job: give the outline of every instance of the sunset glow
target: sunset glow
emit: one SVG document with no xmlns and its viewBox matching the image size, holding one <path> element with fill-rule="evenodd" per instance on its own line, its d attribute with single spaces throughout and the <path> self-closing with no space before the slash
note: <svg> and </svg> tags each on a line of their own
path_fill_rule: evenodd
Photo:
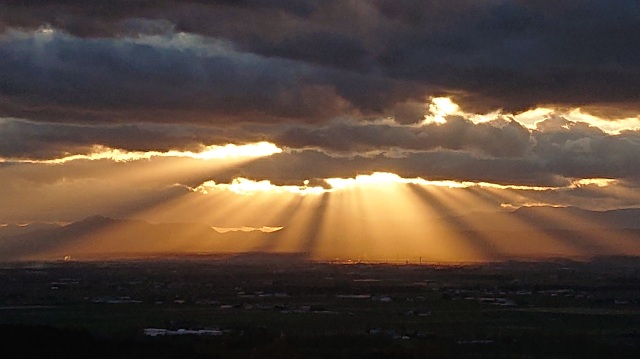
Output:
<svg viewBox="0 0 640 359">
<path fill-rule="evenodd" d="M 117 162 L 126 162 L 142 160 L 148 160 L 155 157 L 166 157 L 187 158 L 207 160 L 217 159 L 254 158 L 267 156 L 282 152 L 282 150 L 273 144 L 266 142 L 260 142 L 258 143 L 242 145 L 229 144 L 222 146 L 213 145 L 204 147 L 201 151 L 194 152 L 190 151 L 179 151 L 173 150 L 164 152 L 154 151 L 143 152 L 141 151 L 128 151 L 120 149 L 115 149 L 97 145 L 93 146 L 90 154 L 81 154 L 71 155 L 56 159 L 41 160 L 27 159 L 0 159 L 0 162 L 37 163 L 50 164 L 61 164 L 72 161 L 81 160 L 95 161 L 98 160 L 111 160 Z"/>
<path fill-rule="evenodd" d="M 155 252 L 301 252 L 318 259 L 349 257 L 364 260 L 409 256 L 444 262 L 630 254 L 640 251 L 632 238 L 640 226 L 631 220 L 640 208 L 640 80 L 633 36 L 619 36 L 620 30 L 637 28 L 636 5 L 608 5 L 601 1 L 553 6 L 509 2 L 419 3 L 354 1 L 345 4 L 302 1 L 298 4 L 277 1 L 268 5 L 196 2 L 128 5 L 108 16 L 85 3 L 11 2 L 0 6 L 0 218 L 0 251 L 10 257 L 33 258 L 72 249 L 78 253 Z M 92 228 L 69 240 L 23 242 L 18 239 L 35 229 L 63 238 L 75 228 Z M 525 23 L 526 31 L 512 26 Z"/>
<path fill-rule="evenodd" d="M 208 181 L 192 190 L 206 194 L 215 189 L 226 190 L 241 195 L 251 195 L 262 192 L 271 192 L 278 193 L 285 192 L 302 195 L 313 194 L 322 194 L 325 190 L 321 187 L 309 187 L 305 185 L 299 186 L 292 186 L 288 185 L 280 186 L 271 184 L 269 180 L 256 181 L 239 177 L 241 178 L 236 178 L 229 184 L 217 184 L 213 181 Z"/>
<path fill-rule="evenodd" d="M 242 195 L 251 195 L 265 192 L 299 194 L 297 195 L 320 194 L 335 191 L 339 191 L 363 187 L 395 185 L 406 185 L 410 184 L 431 187 L 440 187 L 452 189 L 463 189 L 472 187 L 497 189 L 506 190 L 541 191 L 576 188 L 592 185 L 599 187 L 614 185 L 617 181 L 612 179 L 595 178 L 575 179 L 565 186 L 535 186 L 515 185 L 480 182 L 445 180 L 432 181 L 419 178 L 403 178 L 396 174 L 385 172 L 375 172 L 369 175 L 358 175 L 352 178 L 328 178 L 323 180 L 328 186 L 327 188 L 319 186 L 309 186 L 307 179 L 301 186 L 283 185 L 276 185 L 267 180 L 258 181 L 240 177 L 234 179 L 229 184 L 207 181 L 191 190 L 208 195 L 213 190 L 228 191 Z"/>
<path fill-rule="evenodd" d="M 640 1 L 398 0 L 139 1 L 95 0 L 0 1 L 0 329 L 6 339 L 0 346 L 0 358 L 94 357 L 115 358 L 395 358 L 446 357 L 477 358 L 640 358 L 640 50 Z"/>
</svg>

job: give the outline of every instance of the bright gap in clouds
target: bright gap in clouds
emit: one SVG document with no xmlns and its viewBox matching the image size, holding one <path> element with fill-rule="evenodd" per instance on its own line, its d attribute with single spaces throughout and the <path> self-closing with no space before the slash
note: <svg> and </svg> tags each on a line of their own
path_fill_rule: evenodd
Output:
<svg viewBox="0 0 640 359">
<path fill-rule="evenodd" d="M 203 194 L 207 194 L 216 190 L 229 191 L 236 194 L 243 195 L 251 195 L 259 193 L 287 193 L 303 195 L 312 194 L 321 194 L 327 191 L 323 188 L 318 186 L 310 187 L 308 185 L 309 181 L 304 181 L 304 184 L 300 186 L 290 185 L 274 185 L 268 180 L 256 181 L 246 178 L 238 177 L 228 184 L 223 183 L 219 184 L 213 181 L 207 181 L 195 188 L 190 188 L 194 192 L 199 192 Z"/>
<path fill-rule="evenodd" d="M 598 128 L 604 132 L 615 135 L 615 134 L 619 134 L 623 131 L 628 130 L 636 130 L 640 129 L 640 117 L 633 117 L 610 120 L 606 120 L 590 114 L 582 112 L 581 108 L 576 108 L 566 114 L 562 115 L 572 122 L 583 122 Z"/>
<path fill-rule="evenodd" d="M 424 117 L 423 124 L 434 123 L 440 123 L 438 124 L 446 123 L 446 116 L 458 113 L 460 110 L 459 106 L 453 102 L 450 98 L 446 97 L 434 97 L 428 106 L 429 112 L 432 114 Z"/>
<path fill-rule="evenodd" d="M 529 130 L 536 130 L 539 123 L 543 122 L 551 116 L 560 116 L 571 122 L 578 123 L 584 123 L 597 128 L 608 134 L 616 135 L 626 130 L 640 130 L 640 116 L 614 119 L 604 119 L 584 112 L 579 108 L 566 109 L 562 110 L 549 107 L 539 107 L 515 114 L 504 113 L 499 110 L 485 114 L 466 113 L 457 104 L 447 97 L 433 97 L 427 105 L 429 113 L 420 124 L 425 125 L 432 123 L 443 124 L 447 122 L 447 116 L 460 116 L 476 124 L 494 121 L 504 116 L 513 119 Z"/>
<path fill-rule="evenodd" d="M 190 158 L 203 160 L 226 159 L 266 157 L 283 151 L 273 143 L 265 142 L 254 143 L 241 145 L 229 144 L 222 146 L 213 145 L 209 146 L 204 146 L 201 150 L 196 152 L 190 151 L 182 151 L 172 150 L 164 152 L 156 151 L 130 151 L 119 149 L 115 149 L 100 145 L 94 145 L 90 154 L 77 154 L 55 159 L 40 160 L 32 159 L 4 159 L 0 158 L 0 162 L 29 163 L 56 164 L 61 164 L 77 160 L 87 160 L 91 161 L 108 159 L 117 162 L 127 162 L 141 160 L 146 160 L 156 157 Z"/>
<path fill-rule="evenodd" d="M 572 182 L 571 187 L 576 188 L 590 185 L 594 185 L 598 187 L 606 187 L 610 185 L 613 185 L 619 182 L 619 181 L 615 179 L 599 178 L 591 178 L 587 179 L 581 179 L 575 180 Z"/>
<path fill-rule="evenodd" d="M 403 178 L 396 174 L 385 172 L 375 172 L 369 175 L 358 175 L 353 178 L 329 178 L 325 180 L 332 188 L 338 190 L 352 187 L 361 186 L 396 184 L 414 184 L 431 185 L 440 187 L 459 188 L 467 187 L 472 184 L 469 182 L 445 181 L 428 181 L 421 178 Z"/>
<path fill-rule="evenodd" d="M 309 181 L 305 180 L 303 185 L 277 185 L 268 180 L 262 180 L 258 181 L 240 177 L 233 179 L 231 183 L 217 183 L 213 181 L 207 181 L 194 188 L 190 188 L 191 191 L 206 194 L 217 191 L 227 191 L 241 195 L 253 195 L 259 193 L 285 193 L 301 195 L 320 195 L 326 193 L 364 187 L 410 184 L 432 187 L 459 189 L 474 187 L 479 188 L 501 189 L 535 191 L 543 191 L 564 188 L 576 188 L 589 185 L 594 185 L 598 187 L 605 187 L 616 184 L 617 180 L 602 178 L 575 179 L 567 186 L 561 187 L 514 185 L 483 182 L 440 180 L 433 181 L 420 178 L 404 178 L 396 174 L 387 172 L 376 172 L 366 175 L 358 175 L 352 178 L 329 178 L 323 179 L 329 188 L 318 186 L 308 186 Z"/>
<path fill-rule="evenodd" d="M 191 157 L 199 159 L 218 159 L 244 157 L 263 157 L 272 155 L 277 153 L 281 153 L 283 151 L 272 143 L 266 142 L 253 143 L 255 144 L 237 145 L 230 144 L 223 146 L 207 146 L 203 151 L 196 153 L 171 151 L 165 156 L 187 157 Z"/>
</svg>

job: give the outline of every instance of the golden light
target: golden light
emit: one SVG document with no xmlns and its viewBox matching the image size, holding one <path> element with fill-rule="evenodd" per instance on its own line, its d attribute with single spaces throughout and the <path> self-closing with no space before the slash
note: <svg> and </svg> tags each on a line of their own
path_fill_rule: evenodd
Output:
<svg viewBox="0 0 640 359">
<path fill-rule="evenodd" d="M 319 238 L 314 250 L 318 257 L 385 262 L 409 261 L 413 263 L 426 262 L 459 262 L 487 260 L 486 256 L 467 244 L 463 238 L 447 222 L 442 220 L 442 215 L 430 200 L 425 200 L 414 193 L 411 188 L 430 182 L 419 178 L 407 179 L 392 173 L 376 173 L 369 175 L 362 175 L 349 179 L 331 179 L 332 190 L 329 194 L 325 212 L 319 230 Z M 459 190 L 446 186 L 432 186 L 436 191 Z"/>
<path fill-rule="evenodd" d="M 556 187 L 501 184 L 486 182 L 459 181 L 449 180 L 426 180 L 420 177 L 412 178 L 404 178 L 396 174 L 385 172 L 375 172 L 369 175 L 358 175 L 353 178 L 329 178 L 324 180 L 335 190 L 340 190 L 358 186 L 393 184 L 414 184 L 433 187 L 456 188 L 465 188 L 474 187 L 504 189 L 517 189 L 524 190 L 543 191 L 558 188 Z"/>
<path fill-rule="evenodd" d="M 339 190 L 362 185 L 375 185 L 397 183 L 401 183 L 406 180 L 395 174 L 383 172 L 376 172 L 370 175 L 358 175 L 353 178 L 331 178 L 325 179 L 325 182 L 329 184 L 331 188 Z"/>
<path fill-rule="evenodd" d="M 93 145 L 89 154 L 80 154 L 70 155 L 60 158 L 44 160 L 28 159 L 18 159 L 4 158 L 2 162 L 29 163 L 56 164 L 62 164 L 73 161 L 80 160 L 96 161 L 97 160 L 111 160 L 117 162 L 128 162 L 142 160 L 147 160 L 158 157 L 187 158 L 205 160 L 247 158 L 256 158 L 268 156 L 282 152 L 282 150 L 274 144 L 267 142 L 254 143 L 241 145 L 229 144 L 222 146 L 215 145 L 204 146 L 199 152 L 170 150 L 165 152 L 157 151 L 130 151 L 112 148 L 100 145 Z"/>
<path fill-rule="evenodd" d="M 450 98 L 446 97 L 432 97 L 428 108 L 431 115 L 426 115 L 422 123 L 424 124 L 433 123 L 440 123 L 438 124 L 446 123 L 446 116 L 457 113 L 460 109 L 458 105 L 453 102 Z"/>
<path fill-rule="evenodd" d="M 592 185 L 598 187 L 606 187 L 617 184 L 619 181 L 615 179 L 599 178 L 587 178 L 583 179 L 578 179 L 571 182 L 570 188 L 577 188 Z"/>
<path fill-rule="evenodd" d="M 429 181 L 419 178 L 404 178 L 394 173 L 376 172 L 351 178 L 328 178 L 329 189 L 318 189 L 313 196 L 305 195 L 303 189 L 310 182 L 304 181 L 302 186 L 279 186 L 267 181 L 257 181 L 239 178 L 225 185 L 209 181 L 185 195 L 142 214 L 142 217 L 159 215 L 159 222 L 181 219 L 209 224 L 213 230 L 236 239 L 207 244 L 196 240 L 201 234 L 202 228 L 179 234 L 189 239 L 184 245 L 229 252 L 257 251 L 280 252 L 304 252 L 317 259 L 339 258 L 343 260 L 385 262 L 471 262 L 514 258 L 544 258 L 557 255 L 578 258 L 599 247 L 604 253 L 622 253 L 626 250 L 640 250 L 628 238 L 620 237 L 618 244 L 608 244 L 601 238 L 607 233 L 589 229 L 592 233 L 582 234 L 581 242 L 572 242 L 527 222 L 506 210 L 500 210 L 500 204 L 528 191 L 495 184 L 463 183 L 452 181 Z M 605 186 L 611 182 L 605 179 L 582 179 L 560 189 L 567 189 L 577 185 Z M 566 222 L 578 228 L 593 228 L 570 216 L 551 219 L 559 223 Z M 490 222 L 483 216 L 473 217 L 473 211 L 495 212 Z M 116 228 L 100 237 L 102 241 L 118 232 Z M 531 193 L 537 192 L 533 188 L 524 187 Z"/>
<path fill-rule="evenodd" d="M 539 122 L 543 121 L 550 115 L 554 113 L 554 109 L 541 107 L 533 109 L 513 115 L 514 119 L 527 128 L 531 130 L 535 130 Z"/>
<path fill-rule="evenodd" d="M 430 180 L 418 177 L 406 178 L 392 172 L 374 172 L 345 178 L 326 178 L 324 187 L 310 185 L 310 181 L 304 180 L 298 185 L 280 185 L 265 179 L 236 178 L 227 183 L 205 181 L 196 187 L 178 186 L 190 190 L 145 208 L 130 217 L 145 219 L 152 218 L 156 223 L 177 222 L 196 222 L 204 225 L 193 227 L 186 226 L 166 248 L 178 251 L 187 251 L 202 248 L 224 251 L 274 251 L 305 252 L 318 259 L 336 258 L 371 261 L 411 260 L 414 264 L 423 259 L 427 262 L 458 262 L 495 260 L 509 257 L 532 258 L 556 254 L 571 256 L 586 253 L 593 248 L 605 248 L 607 253 L 624 253 L 625 249 L 636 248 L 631 239 L 621 237 L 618 244 L 606 245 L 601 237 L 607 234 L 601 230 L 584 235 L 581 243 L 571 243 L 510 214 L 500 203 L 510 203 L 541 203 L 535 194 L 542 191 L 571 190 L 588 187 L 594 190 L 617 190 L 618 180 L 603 178 L 574 179 L 565 187 L 541 187 L 482 182 L 446 180 Z M 130 152 L 99 147 L 94 154 L 70 156 L 60 159 L 60 164 L 77 160 L 107 159 L 118 163 L 111 166 L 117 169 L 104 180 L 119 184 L 124 175 L 128 184 L 135 186 L 154 182 L 157 178 L 190 175 L 198 179 L 224 168 L 283 151 L 269 142 L 245 145 L 207 146 L 200 151 Z M 122 232 L 135 230 L 135 224 L 126 223 L 119 228 L 111 228 L 93 236 L 86 248 L 114 251 L 118 249 L 110 239 Z M 577 228 L 591 228 L 577 217 L 566 216 L 552 221 L 566 222 Z M 210 243 L 200 238 L 211 238 L 207 231 L 214 231 L 236 239 Z M 474 217 L 471 210 L 498 212 L 489 224 L 483 216 Z M 141 243 L 134 243 L 131 250 L 146 250 Z M 158 243 L 144 239 L 144 245 L 160 247 Z M 508 231 L 527 234 L 512 238 Z M 130 171 L 132 161 L 140 171 Z M 100 200 L 108 201 L 106 190 Z"/>
<path fill-rule="evenodd" d="M 273 143 L 265 142 L 259 142 L 257 143 L 241 145 L 228 144 L 224 146 L 206 146 L 203 151 L 197 153 L 187 152 L 170 152 L 165 156 L 190 157 L 200 159 L 222 159 L 244 157 L 254 158 L 257 157 L 264 157 L 283 152 L 282 150 Z"/>
<path fill-rule="evenodd" d="M 450 115 L 459 115 L 476 124 L 494 121 L 503 115 L 508 118 L 512 118 L 525 127 L 530 130 L 537 130 L 538 124 L 546 120 L 552 115 L 560 116 L 574 123 L 584 123 L 597 128 L 610 135 L 617 135 L 626 130 L 640 130 L 640 116 L 614 119 L 606 119 L 583 112 L 580 108 L 560 109 L 548 107 L 539 107 L 522 112 L 513 114 L 507 113 L 503 114 L 501 110 L 497 110 L 490 113 L 484 114 L 468 113 L 463 111 L 457 104 L 447 97 L 436 97 L 431 99 L 428 108 L 430 114 L 425 116 L 421 124 L 427 124 L 434 123 L 441 124 L 446 123 L 446 117 Z M 568 129 L 568 126 L 562 126 Z"/>
<path fill-rule="evenodd" d="M 613 228 L 608 228 L 603 223 L 599 223 L 588 218 L 583 218 L 577 211 L 567 210 L 561 212 L 548 209 L 554 208 L 569 207 L 564 205 L 544 203 L 528 197 L 526 192 L 509 189 L 501 191 L 494 189 L 488 189 L 494 196 L 504 199 L 507 203 L 512 201 L 509 199 L 518 197 L 519 206 L 502 205 L 503 207 L 512 209 L 516 215 L 511 215 L 511 225 L 518 229 L 522 228 L 527 229 L 533 234 L 529 240 L 533 239 L 539 241 L 540 236 L 544 236 L 546 240 L 554 240 L 547 245 L 543 242 L 539 243 L 540 248 L 555 244 L 557 249 L 556 256 L 563 256 L 583 259 L 595 255 L 614 255 L 634 253 L 640 253 L 640 243 L 626 231 Z M 534 227 L 539 220 L 545 223 L 551 223 L 551 229 L 539 230 Z M 527 209 L 525 217 L 518 216 L 516 210 Z M 599 190 L 607 190 L 610 186 L 594 186 Z M 558 189 L 562 191 L 573 186 L 569 187 Z M 583 182 L 592 182 L 590 179 Z"/>
<path fill-rule="evenodd" d="M 309 181 L 304 181 L 302 186 L 284 185 L 274 185 L 268 180 L 257 181 L 240 177 L 234 179 L 228 184 L 218 184 L 214 181 L 206 181 L 199 186 L 192 189 L 192 191 L 207 194 L 214 190 L 229 191 L 241 195 L 253 195 L 257 193 L 273 192 L 274 193 L 289 193 L 302 195 L 315 194 L 320 194 L 326 192 L 324 188 L 316 186 L 312 188 L 308 186 Z"/>
<path fill-rule="evenodd" d="M 189 193 L 173 187 L 187 187 L 180 184 L 198 181 L 221 171 L 250 162 L 269 154 L 282 152 L 277 146 L 266 142 L 242 145 L 208 146 L 199 151 L 189 152 L 165 151 L 140 152 L 96 147 L 91 155 L 72 155 L 52 160 L 20 160 L 24 165 L 2 167 L 3 175 L 28 177 L 38 173 L 42 163 L 59 176 L 57 180 L 44 183 L 36 188 L 31 195 L 28 206 L 15 206 L 5 211 L 5 215 L 12 216 L 38 215 L 49 212 L 53 207 L 62 216 L 74 212 L 90 203 L 85 216 L 97 214 L 124 213 L 119 216 L 153 221 L 157 217 L 163 222 L 173 222 L 178 221 L 191 222 L 196 221 L 199 205 L 202 211 L 209 210 L 211 198 L 202 198 L 202 203 L 196 202 L 197 196 L 184 196 Z M 236 224 L 219 223 L 220 227 L 238 227 L 243 225 L 261 227 L 251 222 Z M 79 176 L 64 177 L 67 171 L 82 174 Z M 145 217 L 145 213 L 153 213 L 154 216 Z M 278 223 L 264 223 L 270 227 Z M 173 210 L 180 207 L 180 211 Z M 159 198 L 158 193 L 163 193 Z"/>
<path fill-rule="evenodd" d="M 597 117 L 587 113 L 583 113 L 580 108 L 576 108 L 563 115 L 569 120 L 575 122 L 582 122 L 598 128 L 604 132 L 614 136 L 625 130 L 636 130 L 640 129 L 640 116 L 610 120 Z"/>
<path fill-rule="evenodd" d="M 193 192 L 208 194 L 214 192 L 227 191 L 235 194 L 249 196 L 261 193 L 285 193 L 305 196 L 310 195 L 319 195 L 330 192 L 336 192 L 360 188 L 385 187 L 389 188 L 394 185 L 416 185 L 439 188 L 458 189 L 472 188 L 504 190 L 536 191 L 540 192 L 565 188 L 569 189 L 591 185 L 603 187 L 615 184 L 616 180 L 599 178 L 583 179 L 576 179 L 567 186 L 562 187 L 517 185 L 482 182 L 443 180 L 426 180 L 420 177 L 410 178 L 405 178 L 393 173 L 385 172 L 375 172 L 371 174 L 358 175 L 350 178 L 328 178 L 324 179 L 329 188 L 318 186 L 309 186 L 309 181 L 305 180 L 302 185 L 276 185 L 268 180 L 256 180 L 240 177 L 235 178 L 229 183 L 217 183 L 213 181 L 207 181 L 194 188 L 188 188 Z"/>
<path fill-rule="evenodd" d="M 330 185 L 332 189 L 341 190 L 358 186 L 366 186 L 392 184 L 418 184 L 435 186 L 439 187 L 462 188 L 474 185 L 472 182 L 460 182 L 448 180 L 442 181 L 430 181 L 420 178 L 404 178 L 394 173 L 382 172 L 375 172 L 369 175 L 358 175 L 353 178 L 328 178 L 323 180 Z"/>
<path fill-rule="evenodd" d="M 305 246 L 306 238 L 313 236 L 316 209 L 321 201 L 322 195 L 306 195 L 303 189 L 309 182 L 305 181 L 303 186 L 276 186 L 270 183 L 259 181 L 237 181 L 226 184 L 217 184 L 211 180 L 191 190 L 187 194 L 144 210 L 138 213 L 139 218 L 150 218 L 159 223 L 174 222 L 194 222 L 207 224 L 218 233 L 224 233 L 224 238 L 236 238 L 218 243 L 209 243 L 210 250 L 222 250 L 228 252 L 261 251 L 290 252 L 308 251 Z"/>
<path fill-rule="evenodd" d="M 392 173 L 379 172 L 345 179 L 329 179 L 329 189 L 319 187 L 311 189 L 313 196 L 306 195 L 305 188 L 309 189 L 307 180 L 303 186 L 277 186 L 268 181 L 254 181 L 239 177 L 227 184 L 209 181 L 191 190 L 192 195 L 180 199 L 180 214 L 173 210 L 163 214 L 173 218 L 196 212 L 204 223 L 228 223 L 224 225 L 215 225 L 216 228 L 259 228 L 263 226 L 281 228 L 260 245 L 246 241 L 233 244 L 235 249 L 304 252 L 321 259 L 347 256 L 355 260 L 391 260 L 395 258 L 422 257 L 427 261 L 447 259 L 479 260 L 480 257 L 461 247 L 461 243 L 439 229 L 417 224 L 427 219 L 435 219 L 438 214 L 413 200 L 407 184 L 426 181 L 419 179 L 406 179 Z M 243 224 L 237 227 L 228 225 L 232 223 Z M 226 203 L 222 207 L 217 203 Z"/>
</svg>

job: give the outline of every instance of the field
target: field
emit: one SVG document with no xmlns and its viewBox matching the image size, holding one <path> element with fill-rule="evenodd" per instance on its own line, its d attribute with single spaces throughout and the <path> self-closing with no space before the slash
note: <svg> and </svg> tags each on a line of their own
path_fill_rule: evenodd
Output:
<svg viewBox="0 0 640 359">
<path fill-rule="evenodd" d="M 640 261 L 635 258 L 603 258 L 585 262 L 559 260 L 543 262 L 513 262 L 449 266 L 431 265 L 398 265 L 366 263 L 321 263 L 308 261 L 299 256 L 254 254 L 232 257 L 195 256 L 166 259 L 82 262 L 35 262 L 5 263 L 0 269 L 0 354 L 21 355 L 56 355 L 102 357 L 174 357 L 241 358 L 247 357 L 350 358 L 496 357 L 503 358 L 640 357 Z M 157 328 L 165 335 L 145 336 L 145 329 Z"/>
</svg>

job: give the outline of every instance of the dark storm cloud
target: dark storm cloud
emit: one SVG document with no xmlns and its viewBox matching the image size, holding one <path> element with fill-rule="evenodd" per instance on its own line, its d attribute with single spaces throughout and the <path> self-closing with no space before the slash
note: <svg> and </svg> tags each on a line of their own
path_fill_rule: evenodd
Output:
<svg viewBox="0 0 640 359">
<path fill-rule="evenodd" d="M 181 31 L 229 41 L 240 52 L 293 60 L 315 68 L 338 69 L 362 76 L 371 76 L 383 88 L 389 80 L 401 80 L 412 85 L 400 92 L 392 86 L 382 96 L 377 90 L 367 94 L 365 81 L 346 81 L 344 76 L 324 76 L 327 82 L 323 84 L 357 108 L 382 112 L 390 110 L 396 103 L 441 94 L 452 94 L 467 110 L 482 112 L 497 108 L 516 111 L 547 103 L 568 106 L 590 106 L 594 112 L 603 107 L 619 109 L 612 116 L 639 112 L 640 48 L 640 3 L 632 0 L 590 0 L 577 2 L 568 0 L 426 1 L 373 0 L 348 2 L 340 1 L 5 1 L 0 3 L 0 23 L 6 28 L 36 29 L 46 24 L 84 38 L 136 36 L 140 33 L 159 34 Z M 308 110 L 292 109 L 318 96 L 316 92 L 300 94 L 296 101 L 270 105 L 260 101 L 254 106 L 265 114 L 288 117 L 311 116 Z M 204 68 L 214 74 L 226 72 L 225 63 Z M 278 61 L 264 64 L 263 71 L 281 71 Z M 269 78 L 283 88 L 292 86 L 288 78 Z M 241 76 L 236 83 L 247 89 L 257 84 Z M 251 106 L 251 93 L 245 97 L 233 98 L 235 102 Z M 213 103 L 202 110 L 213 111 L 221 106 L 214 98 Z M 171 68 L 179 73 L 181 68 L 189 65 L 189 59 Z M 315 116 L 331 118 L 336 111 L 328 111 Z M 384 97 L 391 97 L 376 107 L 371 105 Z M 187 102 L 176 100 L 175 105 L 189 106 Z M 23 100 L 28 96 L 24 95 L 11 100 Z"/>
<path fill-rule="evenodd" d="M 354 102 L 360 102 L 361 91 L 337 88 L 325 79 L 339 75 L 319 71 L 303 64 L 280 59 L 271 59 L 249 54 L 241 54 L 225 48 L 220 43 L 200 44 L 200 38 L 176 35 L 172 46 L 149 43 L 103 39 L 79 39 L 64 34 L 43 32 L 32 35 L 23 33 L 9 32 L 0 39 L 0 78 L 2 78 L 0 110 L 3 115 L 39 120 L 58 121 L 173 122 L 226 123 L 233 121 L 258 122 L 297 119 L 306 122 L 348 113 L 352 110 L 349 101 L 341 96 L 352 96 Z M 375 79 L 350 76 L 342 80 L 345 87 L 352 85 L 357 88 L 371 86 L 374 96 L 382 86 Z"/>
<path fill-rule="evenodd" d="M 637 83 L 639 74 L 638 47 L 633 45 L 640 37 L 637 29 L 640 24 L 640 5 L 633 1 L 481 1 L 465 3 L 469 6 L 444 10 L 444 14 L 421 12 L 419 7 L 410 13 L 400 12 L 394 15 L 404 23 L 416 23 L 404 40 L 386 47 L 380 58 L 386 72 L 396 77 L 413 78 L 466 92 L 460 99 L 477 110 L 502 107 L 510 111 L 531 107 L 541 103 L 572 105 L 607 103 L 632 103 L 638 106 L 638 88 L 632 84 Z M 445 15 L 445 19 L 435 19 L 434 24 L 423 28 L 417 24 L 430 23 L 437 15 Z"/>
</svg>

